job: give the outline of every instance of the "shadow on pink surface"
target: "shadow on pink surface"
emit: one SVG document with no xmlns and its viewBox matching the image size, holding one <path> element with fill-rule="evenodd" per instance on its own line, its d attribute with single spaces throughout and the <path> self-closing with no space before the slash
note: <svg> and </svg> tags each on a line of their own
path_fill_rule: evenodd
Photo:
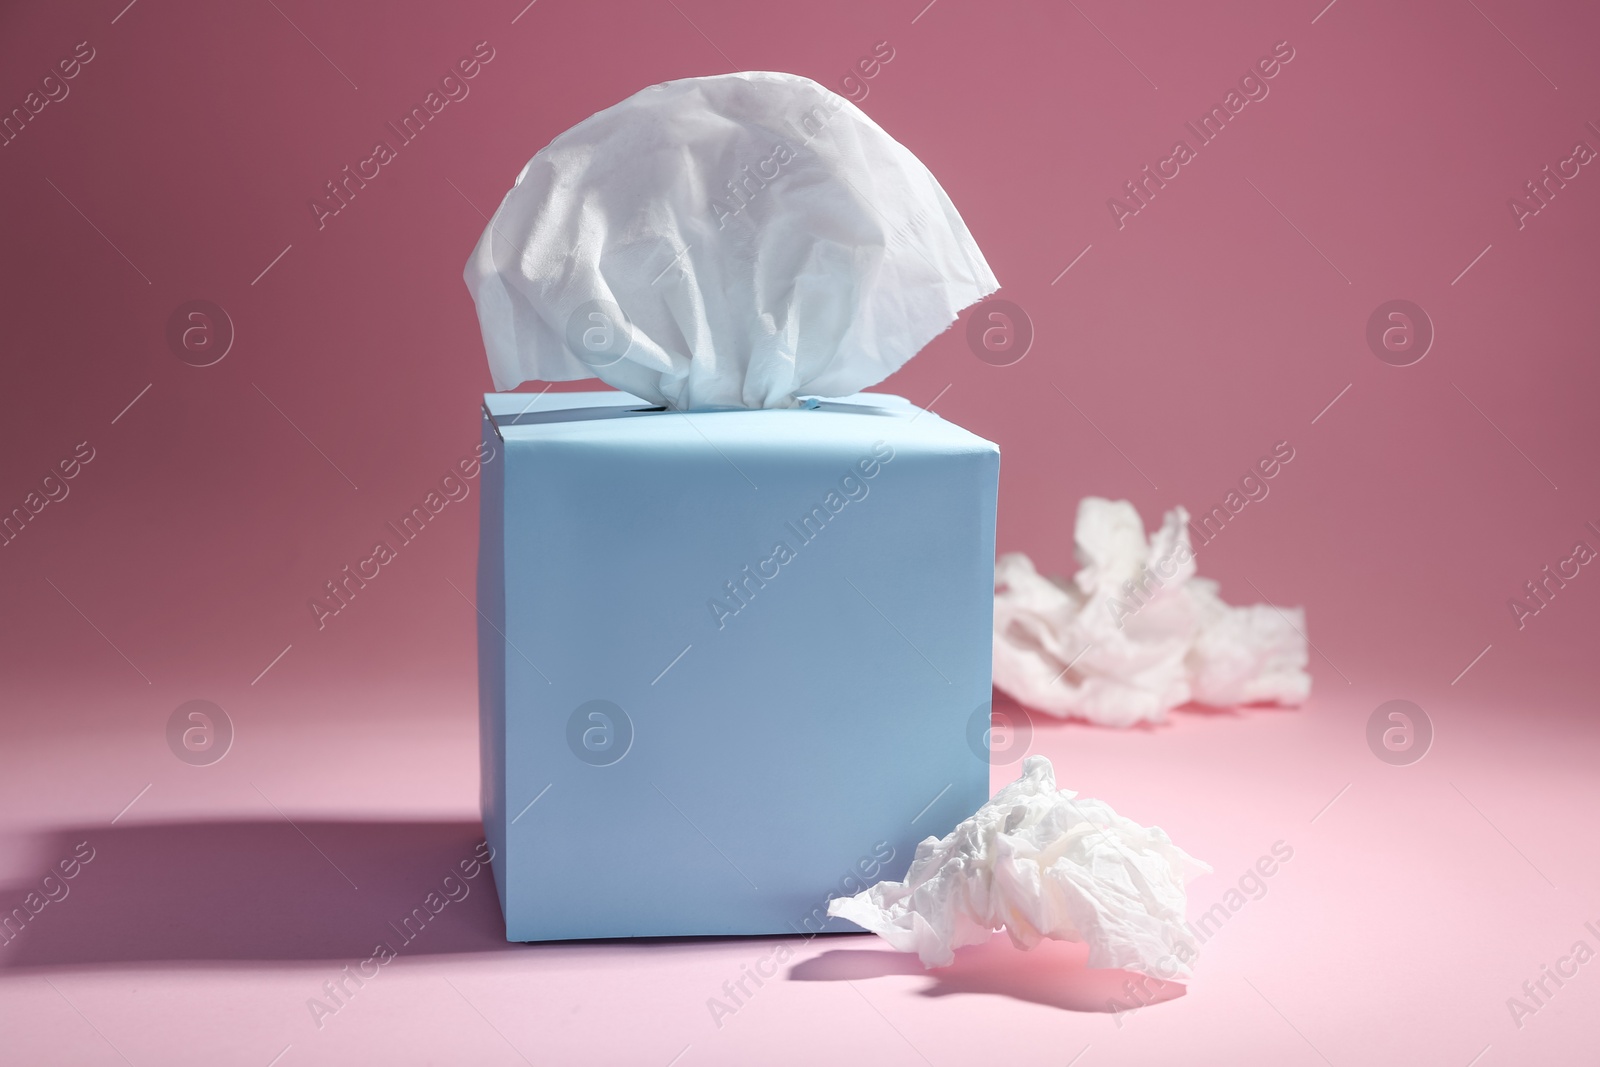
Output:
<svg viewBox="0 0 1600 1067">
<path fill-rule="evenodd" d="M 507 941 L 478 822 L 249 820 L 68 828 L 38 835 L 29 848 L 36 856 L 80 859 L 72 878 L 54 876 L 0 887 L 0 970 L 165 961 L 281 961 L 370 959 L 383 948 L 397 956 L 526 951 Z M 863 948 L 829 949 L 789 970 L 791 981 L 838 981 L 925 974 L 932 980 L 921 995 L 988 994 L 1079 1012 L 1111 1012 L 1182 996 L 1185 988 L 1117 970 L 1090 970 L 1085 945 L 1048 942 L 1024 954 L 999 934 L 987 943 L 960 950 L 953 966 L 925 971 L 913 955 Z M 669 943 L 714 943 L 728 939 L 673 938 Z M 584 945 L 644 943 L 626 940 Z"/>
<path fill-rule="evenodd" d="M 1005 935 L 997 935 L 985 943 L 958 950 L 954 964 L 926 971 L 914 955 L 873 949 L 833 949 L 796 964 L 789 972 L 790 981 L 853 981 L 893 975 L 925 975 L 932 981 L 919 993 L 930 998 L 970 993 L 1001 996 L 1068 1011 L 1114 1013 L 1171 1000 L 1186 995 L 1184 984 L 1166 982 L 1118 969 L 1090 969 L 1087 965 L 1088 949 L 1082 944 L 1046 941 L 1028 953 L 1015 949 Z"/>
<path fill-rule="evenodd" d="M 490 869 L 481 860 L 482 827 L 476 822 L 288 821 L 193 822 L 65 829 L 36 837 L 30 847 L 49 864 L 61 857 L 92 855 L 69 880 L 56 876 L 0 887 L 0 968 L 166 960 L 264 960 L 367 959 L 381 942 L 400 955 L 509 950 Z"/>
<path fill-rule="evenodd" d="M 1115 727 L 1098 724 L 1077 716 L 1062 717 L 1029 707 L 1001 690 L 993 689 L 991 706 L 999 721 L 1015 732 L 1016 737 L 997 731 L 992 738 L 997 758 L 996 766 L 1005 770 L 1004 781 L 1010 781 L 1020 772 L 1021 758 L 1031 750 L 1033 736 L 1047 727 L 1064 727 L 1118 733 L 1149 734 L 1179 726 L 1185 716 L 1208 719 L 1230 719 L 1244 721 L 1255 714 L 1302 714 L 1310 704 L 1286 705 L 1267 702 L 1222 706 L 1208 705 L 1190 701 L 1176 706 L 1159 722 L 1144 721 Z"/>
</svg>

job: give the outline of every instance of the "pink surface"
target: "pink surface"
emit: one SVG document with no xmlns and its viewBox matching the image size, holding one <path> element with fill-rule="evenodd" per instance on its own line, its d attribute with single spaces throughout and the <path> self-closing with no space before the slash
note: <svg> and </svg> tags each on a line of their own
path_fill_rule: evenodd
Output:
<svg viewBox="0 0 1600 1067">
<path fill-rule="evenodd" d="M 1489 3 L 1136 6 L 823 3 L 762 9 L 705 0 L 630 4 L 213 5 L 114 1 L 73 9 L 42 5 L 0 13 L 0 106 L 39 109 L 0 150 L 8 258 L 0 511 L 56 494 L 0 551 L 0 904 L 13 908 L 82 840 L 96 855 L 0 956 L 4 1059 L 24 1063 L 576 1062 L 690 1064 L 849 1060 L 949 1064 L 1025 1056 L 1048 1063 L 1580 1063 L 1600 1039 L 1600 963 L 1588 961 L 1519 1020 L 1506 1004 L 1600 928 L 1594 685 L 1600 582 L 1585 564 L 1521 628 L 1506 601 L 1600 535 L 1594 348 L 1600 182 L 1572 145 L 1600 146 L 1600 15 L 1587 5 Z M 1208 941 L 1196 981 L 1129 1015 L 1105 1011 L 1126 975 L 1088 972 L 1073 945 L 1022 957 L 1000 940 L 933 974 L 861 936 L 785 943 L 794 955 L 719 1027 L 706 1003 L 778 942 L 506 946 L 483 880 L 319 1026 L 307 1006 L 478 842 L 472 608 L 475 499 L 453 505 L 322 630 L 306 604 L 469 451 L 488 377 L 460 270 L 484 219 L 527 158 L 557 132 L 649 83 L 740 68 L 793 70 L 848 93 L 938 175 L 1036 334 L 1027 357 L 1007 367 L 975 359 L 960 323 L 885 385 L 1002 445 L 1000 545 L 1065 571 L 1076 499 L 1090 492 L 1133 499 L 1150 522 L 1174 503 L 1208 511 L 1280 440 L 1297 456 L 1199 557 L 1229 599 L 1307 605 L 1317 691 L 1301 711 L 1179 712 L 1170 726 L 1120 733 L 1040 720 L 1033 738 L 1066 783 L 1172 835 L 1217 871 L 1192 887 L 1197 918 L 1281 840 L 1295 853 Z M 309 203 L 481 41 L 493 51 L 467 86 L 321 229 Z M 1294 59 L 1120 229 L 1109 204 L 1283 40 Z M 191 698 L 225 707 L 238 735 L 221 763 L 190 767 L 167 749 L 168 716 Z M 1425 760 L 1389 767 L 1366 747 L 1367 717 L 1390 698 L 1417 702 L 1437 732 Z M 1367 347 L 1368 317 L 1394 298 L 1425 308 L 1436 337 L 1420 363 L 1391 367 Z M 192 299 L 224 307 L 236 337 L 219 363 L 191 367 L 168 344 L 168 318 Z M 883 40 L 894 54 L 869 80 L 843 80 Z M 42 84 L 86 40 L 74 78 Z"/>
</svg>

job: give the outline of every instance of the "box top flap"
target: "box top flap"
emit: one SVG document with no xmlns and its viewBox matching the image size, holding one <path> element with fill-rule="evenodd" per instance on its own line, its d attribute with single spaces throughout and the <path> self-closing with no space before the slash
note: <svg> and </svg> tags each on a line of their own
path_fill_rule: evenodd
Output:
<svg viewBox="0 0 1600 1067">
<path fill-rule="evenodd" d="M 484 395 L 484 407 L 499 426 L 514 425 L 538 421 L 565 421 L 598 416 L 577 414 L 586 409 L 598 409 L 609 415 L 635 412 L 652 413 L 664 411 L 629 393 L 616 390 L 597 391 L 518 393 L 489 393 Z M 914 412 L 918 410 L 904 398 L 894 394 L 858 393 L 843 398 L 804 398 L 807 409 L 830 408 L 859 408 Z M 759 409 L 724 408 L 703 410 L 708 413 L 716 411 L 751 411 Z"/>
<path fill-rule="evenodd" d="M 806 398 L 802 407 L 787 409 L 709 409 L 683 413 L 652 406 L 632 394 L 608 389 L 604 391 L 485 394 L 483 407 L 496 432 L 505 440 L 560 439 L 571 442 L 614 443 L 646 441 L 660 437 L 667 427 L 687 421 L 699 437 L 727 442 L 827 440 L 848 424 L 858 433 L 867 427 L 860 420 L 887 420 L 896 439 L 910 438 L 938 450 L 996 450 L 996 446 L 894 394 L 860 393 L 840 398 Z"/>
</svg>

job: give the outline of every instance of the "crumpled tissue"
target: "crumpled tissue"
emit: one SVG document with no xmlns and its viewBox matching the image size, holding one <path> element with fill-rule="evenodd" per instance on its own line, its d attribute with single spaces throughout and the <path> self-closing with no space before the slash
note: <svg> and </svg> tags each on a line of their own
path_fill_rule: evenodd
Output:
<svg viewBox="0 0 1600 1067">
<path fill-rule="evenodd" d="M 1190 977 L 1196 950 L 1186 926 L 1186 882 L 1212 868 L 1182 851 L 1157 827 L 1144 827 L 1118 815 L 1105 803 L 1057 789 L 1050 760 L 1037 755 L 1026 758 L 1021 776 L 943 838 L 921 841 L 904 882 L 881 882 L 854 896 L 831 899 L 828 914 L 847 919 L 882 937 L 896 950 L 916 953 L 926 968 L 949 965 L 957 948 L 982 942 L 1003 927 L 1016 947 L 1029 950 L 1045 939 L 1086 942 L 1092 968 L 1119 968 L 1169 979 Z"/>
<path fill-rule="evenodd" d="M 1090 497 L 1080 502 L 1075 531 L 1076 554 L 1081 568 L 1069 582 L 1043 577 L 1025 554 L 1008 554 L 997 560 L 994 624 L 994 685 L 1028 708 L 1113 726 L 1162 721 L 1170 709 L 1190 701 L 1215 706 L 1273 702 L 1292 706 L 1305 702 L 1310 690 L 1304 611 L 1259 605 L 1236 608 L 1221 601 L 1216 582 L 1198 578 L 1184 508 L 1169 511 L 1160 529 L 1147 539 L 1142 521 L 1131 503 Z"/>
<path fill-rule="evenodd" d="M 853 104 L 807 78 L 782 73 L 749 72 L 668 82 L 646 89 L 559 135 L 527 164 L 487 225 L 464 271 L 474 298 L 496 389 L 509 389 L 528 379 L 561 381 L 597 377 L 615 387 L 674 410 L 711 407 L 794 407 L 800 395 L 848 396 L 886 378 L 953 322 L 960 310 L 995 291 L 999 285 L 960 216 L 927 168 Z"/>
</svg>

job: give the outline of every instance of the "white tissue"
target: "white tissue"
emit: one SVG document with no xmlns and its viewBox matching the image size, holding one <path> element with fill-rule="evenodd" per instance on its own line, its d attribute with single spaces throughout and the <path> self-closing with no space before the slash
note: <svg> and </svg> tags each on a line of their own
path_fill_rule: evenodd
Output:
<svg viewBox="0 0 1600 1067">
<path fill-rule="evenodd" d="M 1292 705 L 1303 703 L 1310 691 L 1303 608 L 1278 610 L 1266 605 L 1231 607 L 1219 598 L 1216 583 L 1195 577 L 1195 556 L 1189 540 L 1186 510 L 1175 507 L 1147 543 L 1141 518 L 1129 502 L 1090 497 L 1080 503 L 1075 534 L 1079 570 L 1069 584 L 1040 576 L 1026 555 L 1010 553 L 997 560 L 994 629 L 994 685 L 1027 707 L 1116 727 L 1163 720 L 1170 709 L 1190 701 L 1216 706 L 1269 702 Z"/>
<path fill-rule="evenodd" d="M 950 964 L 958 947 L 983 942 L 1003 927 L 1018 948 L 1031 949 L 1045 939 L 1087 942 L 1090 968 L 1122 968 L 1166 979 L 1189 977 L 1196 948 L 1185 927 L 1186 881 L 1212 868 L 1181 851 L 1159 827 L 1143 827 L 1116 814 L 1108 805 L 1057 788 L 1049 759 L 1038 755 L 1026 758 L 1022 774 L 944 838 L 921 841 L 904 882 L 881 882 L 855 896 L 830 900 L 828 914 L 849 920 L 884 938 L 895 950 L 917 953 L 926 968 Z"/>
<path fill-rule="evenodd" d="M 961 309 L 996 290 L 997 282 L 958 213 L 926 167 L 850 102 L 806 78 L 781 73 L 749 72 L 656 84 L 557 136 L 527 164 L 483 233 L 464 271 L 476 304 L 495 386 L 507 390 L 528 379 L 562 381 L 598 376 L 612 386 L 674 409 L 722 406 L 793 407 L 798 395 L 843 396 L 880 382 L 951 324 Z"/>
</svg>

